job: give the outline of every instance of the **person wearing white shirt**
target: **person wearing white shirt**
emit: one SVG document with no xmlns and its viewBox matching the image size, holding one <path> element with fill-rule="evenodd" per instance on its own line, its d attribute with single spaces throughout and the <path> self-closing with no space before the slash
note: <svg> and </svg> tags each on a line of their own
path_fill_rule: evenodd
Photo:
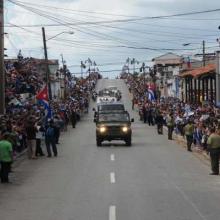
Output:
<svg viewBox="0 0 220 220">
<path fill-rule="evenodd" d="M 44 130 L 42 125 L 39 121 L 37 125 L 36 141 L 36 156 L 42 156 L 46 155 L 44 154 L 42 149 L 41 146 L 41 141 L 43 138 L 43 134 Z"/>
</svg>

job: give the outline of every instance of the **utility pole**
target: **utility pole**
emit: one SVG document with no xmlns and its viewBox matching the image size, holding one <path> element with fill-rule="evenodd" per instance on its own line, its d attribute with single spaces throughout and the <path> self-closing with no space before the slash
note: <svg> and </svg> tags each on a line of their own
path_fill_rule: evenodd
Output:
<svg viewBox="0 0 220 220">
<path fill-rule="evenodd" d="M 46 69 L 46 83 L 48 87 L 49 100 L 52 100 L 51 83 L 50 85 L 50 74 L 48 62 L 47 47 L 46 42 L 45 29 L 46 28 L 42 27 L 42 34 L 43 38 L 44 52 L 45 59 Z"/>
<path fill-rule="evenodd" d="M 216 51 L 216 105 L 219 106 L 220 106 L 220 51 Z"/>
<path fill-rule="evenodd" d="M 66 67 L 65 62 L 63 56 L 63 54 L 61 54 L 62 63 L 63 67 L 62 65 L 63 73 L 63 75 L 64 79 L 63 77 L 64 83 L 64 99 L 65 99 L 67 95 L 66 82 Z"/>
<path fill-rule="evenodd" d="M 83 68 L 81 64 L 81 77 L 83 80 Z"/>
<path fill-rule="evenodd" d="M 202 43 L 203 45 L 203 65 L 204 67 L 206 63 L 205 60 L 205 43 L 204 39 Z"/>
<path fill-rule="evenodd" d="M 4 0 L 0 0 L 0 38 L 1 36 L 0 43 L 0 115 L 6 114 L 5 113 L 5 76 L 4 59 Z"/>
<path fill-rule="evenodd" d="M 126 62 L 128 65 L 128 75 L 130 72 L 130 65 L 129 67 L 130 62 L 130 58 L 128 57 L 126 61 Z"/>
</svg>

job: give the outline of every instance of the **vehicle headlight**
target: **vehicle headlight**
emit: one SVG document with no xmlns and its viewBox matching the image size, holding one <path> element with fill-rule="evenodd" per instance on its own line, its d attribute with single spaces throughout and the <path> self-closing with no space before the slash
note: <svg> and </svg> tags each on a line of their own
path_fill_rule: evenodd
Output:
<svg viewBox="0 0 220 220">
<path fill-rule="evenodd" d="M 124 126 L 123 128 L 122 126 L 122 131 L 126 133 L 127 131 L 128 133 L 128 127 Z"/>
<path fill-rule="evenodd" d="M 106 132 L 107 128 L 106 130 L 106 127 L 100 127 L 99 131 L 102 133 Z"/>
</svg>

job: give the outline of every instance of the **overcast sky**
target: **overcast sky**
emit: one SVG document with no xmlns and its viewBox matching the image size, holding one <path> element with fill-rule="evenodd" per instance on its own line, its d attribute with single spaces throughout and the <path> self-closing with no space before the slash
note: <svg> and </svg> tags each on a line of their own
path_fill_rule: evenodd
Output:
<svg viewBox="0 0 220 220">
<path fill-rule="evenodd" d="M 220 11 L 210 13 L 167 18 L 135 20 L 123 22 L 111 22 L 114 20 L 121 20 L 138 19 L 141 17 L 145 17 L 169 15 L 188 12 L 202 11 L 220 8 L 220 0 L 214 0 L 210 1 L 200 0 L 114 0 L 109 1 L 101 0 L 40 0 L 36 1 L 30 0 L 23 0 L 21 1 L 11 0 L 21 5 L 17 5 L 5 0 L 5 32 L 9 33 L 5 37 L 5 45 L 9 57 L 15 57 L 21 48 L 23 56 L 44 58 L 41 28 L 44 24 L 45 27 L 47 39 L 60 33 L 65 32 L 54 38 L 47 41 L 48 53 L 49 58 L 62 60 L 60 54 L 63 54 L 65 60 L 72 73 L 80 73 L 80 61 L 84 61 L 89 58 L 97 63 L 100 70 L 110 72 L 104 72 L 106 76 L 114 76 L 118 74 L 122 68 L 123 64 L 128 57 L 133 58 L 140 62 L 144 61 L 151 65 L 150 60 L 155 57 L 163 54 L 167 52 L 173 52 L 180 55 L 191 56 L 196 53 L 202 53 L 202 41 L 206 40 L 207 51 L 212 52 L 218 49 L 218 44 L 216 40 L 220 35 L 218 28 L 220 24 Z M 191 43 L 186 47 L 181 45 L 185 43 Z M 73 35 L 67 34 L 71 31 L 75 31 Z M 16 27 L 9 27 L 12 25 L 16 25 Z"/>
</svg>

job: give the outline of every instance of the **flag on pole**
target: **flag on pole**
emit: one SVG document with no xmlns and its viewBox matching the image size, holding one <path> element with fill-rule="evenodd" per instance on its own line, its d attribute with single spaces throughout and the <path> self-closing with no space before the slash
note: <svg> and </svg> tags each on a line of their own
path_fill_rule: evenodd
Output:
<svg viewBox="0 0 220 220">
<path fill-rule="evenodd" d="M 44 100 L 48 101 L 49 100 L 48 89 L 46 84 L 45 86 L 36 96 L 37 99 L 40 100 Z"/>
<path fill-rule="evenodd" d="M 155 101 L 156 100 L 155 95 L 153 90 L 149 89 L 148 90 L 148 100 L 153 101 Z"/>
<path fill-rule="evenodd" d="M 89 60 L 87 60 L 90 65 L 92 65 L 92 62 L 90 58 L 87 59 Z"/>
<path fill-rule="evenodd" d="M 45 110 L 47 111 L 47 119 L 53 118 L 52 117 L 52 110 L 50 106 L 48 100 L 49 100 L 48 89 L 46 84 L 45 86 L 36 96 L 37 101 L 38 99 L 39 104 L 43 105 Z"/>
<path fill-rule="evenodd" d="M 84 68 L 85 70 L 86 66 L 81 60 L 81 68 Z"/>
</svg>

